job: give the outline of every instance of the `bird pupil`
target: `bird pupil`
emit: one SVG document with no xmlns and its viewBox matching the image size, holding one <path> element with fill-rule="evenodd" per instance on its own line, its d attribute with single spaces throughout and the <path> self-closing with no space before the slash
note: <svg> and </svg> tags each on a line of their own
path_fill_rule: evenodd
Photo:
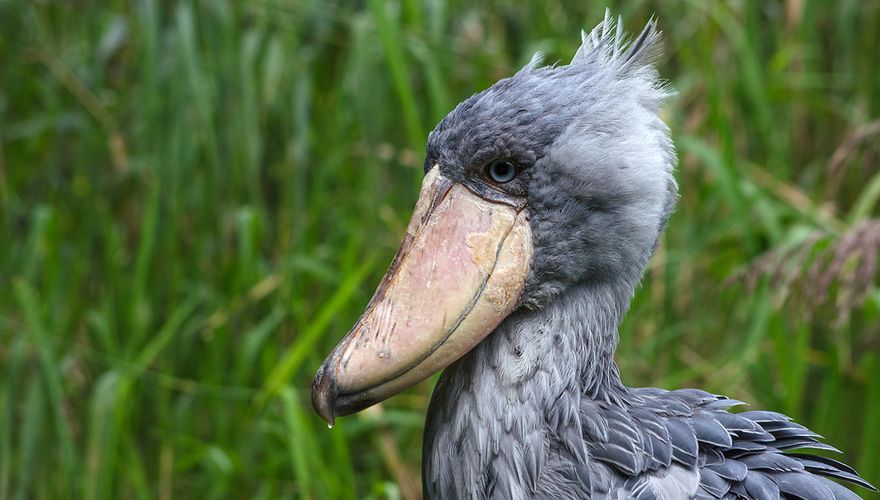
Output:
<svg viewBox="0 0 880 500">
<path fill-rule="evenodd" d="M 515 175 L 515 168 L 510 161 L 503 160 L 499 160 L 490 164 L 489 173 L 490 176 L 493 181 L 503 183 L 512 180 Z"/>
</svg>

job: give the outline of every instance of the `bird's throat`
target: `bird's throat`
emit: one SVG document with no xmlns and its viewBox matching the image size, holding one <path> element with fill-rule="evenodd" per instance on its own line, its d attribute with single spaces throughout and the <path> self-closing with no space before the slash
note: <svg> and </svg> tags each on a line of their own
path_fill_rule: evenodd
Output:
<svg viewBox="0 0 880 500">
<path fill-rule="evenodd" d="M 551 473 L 553 459 L 546 456 L 545 447 L 554 442 L 574 455 L 584 453 L 577 411 L 583 398 L 617 401 L 626 394 L 614 361 L 618 324 L 627 307 L 632 291 L 632 287 L 604 284 L 574 286 L 540 310 L 522 310 L 515 312 L 478 346 L 444 372 L 433 395 L 426 425 L 423 467 L 426 494 L 430 498 L 470 497 L 476 492 L 478 498 L 492 488 L 506 497 L 531 496 L 540 486 L 541 478 L 526 474 L 520 478 L 502 474 L 504 470 L 536 471 L 536 475 Z M 518 462 L 524 460 L 544 465 L 536 468 Z"/>
</svg>

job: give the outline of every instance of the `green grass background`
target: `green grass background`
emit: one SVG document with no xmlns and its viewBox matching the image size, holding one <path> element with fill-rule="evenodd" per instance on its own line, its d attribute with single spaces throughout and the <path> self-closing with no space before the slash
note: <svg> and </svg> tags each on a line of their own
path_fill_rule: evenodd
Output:
<svg viewBox="0 0 880 500">
<path fill-rule="evenodd" d="M 416 197 L 426 134 L 458 101 L 518 69 L 539 49 L 552 61 L 568 61 L 578 45 L 580 29 L 593 27 L 604 15 L 602 2 L 496 0 L 475 5 L 467 1 L 180 0 L 0 0 L 0 499 L 59 498 L 413 498 L 417 493 L 423 416 L 432 385 L 429 381 L 361 415 L 341 419 L 332 431 L 311 411 L 308 388 L 315 368 L 358 316 L 394 253 Z M 806 271 L 811 260 L 793 266 L 797 280 L 761 279 L 748 265 L 766 252 L 782 251 L 818 234 L 813 254 L 833 247 L 876 213 L 880 188 L 880 0 L 639 1 L 607 2 L 633 32 L 655 13 L 666 36 L 659 70 L 680 92 L 666 112 L 680 153 L 681 202 L 622 329 L 618 361 L 629 385 L 696 386 L 789 414 L 826 437 L 872 482 L 880 482 L 880 298 L 874 276 L 844 257 L 824 300 L 804 300 L 820 283 Z M 758 279 L 751 289 L 736 277 L 743 272 Z M 859 295 L 848 291 L 859 278 L 867 284 Z"/>
</svg>

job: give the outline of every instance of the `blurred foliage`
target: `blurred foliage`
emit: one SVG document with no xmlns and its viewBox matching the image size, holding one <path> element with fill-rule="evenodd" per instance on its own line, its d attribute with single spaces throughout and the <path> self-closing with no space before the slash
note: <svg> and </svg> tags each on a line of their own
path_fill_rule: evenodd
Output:
<svg viewBox="0 0 880 500">
<path fill-rule="evenodd" d="M 0 498 L 408 498 L 417 495 L 422 420 L 431 384 L 425 383 L 328 431 L 310 409 L 308 384 L 321 359 L 356 319 L 394 252 L 417 194 L 425 135 L 455 103 L 519 68 L 539 49 L 551 62 L 572 57 L 580 32 L 601 20 L 605 6 L 594 2 L 496 0 L 491 2 L 262 0 L 248 2 L 130 0 L 0 0 L 0 392 Z M 620 365 L 631 385 L 697 386 L 787 413 L 827 437 L 867 479 L 880 483 L 880 298 L 874 264 L 880 242 L 877 201 L 880 196 L 880 0 L 639 1 L 609 2 L 631 32 L 656 13 L 666 38 L 659 70 L 680 92 L 666 113 L 680 152 L 681 203 L 621 330 Z"/>
</svg>

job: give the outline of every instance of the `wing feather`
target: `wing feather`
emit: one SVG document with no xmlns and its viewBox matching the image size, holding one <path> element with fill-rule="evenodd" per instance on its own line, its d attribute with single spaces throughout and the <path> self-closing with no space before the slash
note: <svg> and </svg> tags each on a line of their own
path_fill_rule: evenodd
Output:
<svg viewBox="0 0 880 500">
<path fill-rule="evenodd" d="M 669 391 L 653 388 L 631 390 L 632 400 L 629 405 L 618 406 L 590 402 L 591 417 L 583 416 L 584 435 L 599 439 L 587 443 L 591 458 L 607 465 L 618 478 L 618 491 L 633 498 L 671 498 L 662 492 L 674 491 L 701 498 L 731 498 L 778 499 L 782 495 L 805 499 L 832 498 L 849 499 L 858 497 L 848 489 L 836 483 L 832 479 L 870 489 L 875 488 L 848 466 L 835 460 L 803 453 L 787 452 L 796 449 L 836 449 L 820 441 L 821 436 L 778 412 L 755 410 L 732 414 L 728 410 L 740 402 L 694 389 Z M 689 471 L 698 478 L 698 489 L 687 490 L 686 481 L 680 484 L 667 472 L 672 470 Z"/>
</svg>

